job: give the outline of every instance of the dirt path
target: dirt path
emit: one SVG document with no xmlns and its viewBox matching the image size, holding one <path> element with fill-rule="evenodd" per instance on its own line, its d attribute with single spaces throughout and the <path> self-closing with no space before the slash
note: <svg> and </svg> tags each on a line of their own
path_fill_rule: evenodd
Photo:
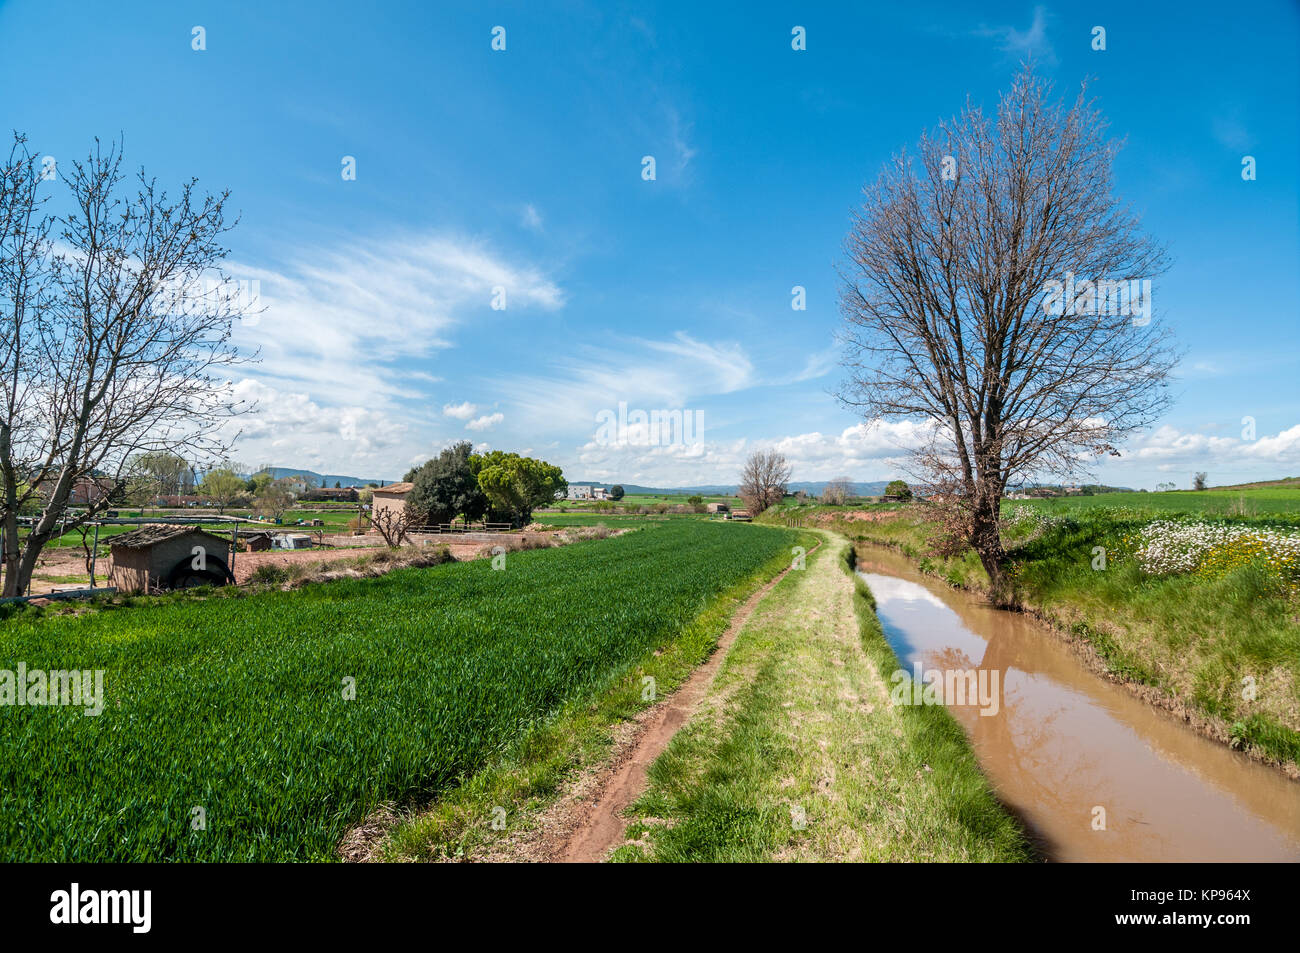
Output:
<svg viewBox="0 0 1300 953">
<path fill-rule="evenodd" d="M 617 744 L 614 756 L 604 770 L 568 794 L 550 813 L 565 817 L 566 823 L 559 823 L 540 852 L 544 859 L 562 862 L 598 862 L 623 841 L 627 821 L 621 814 L 646 788 L 648 766 L 662 754 L 677 731 L 687 722 L 711 686 L 729 648 L 761 600 L 790 570 L 789 566 L 752 595 L 734 614 L 713 653 L 674 693 L 641 715 L 634 730 Z M 821 546 L 820 541 L 808 554 Z"/>
</svg>

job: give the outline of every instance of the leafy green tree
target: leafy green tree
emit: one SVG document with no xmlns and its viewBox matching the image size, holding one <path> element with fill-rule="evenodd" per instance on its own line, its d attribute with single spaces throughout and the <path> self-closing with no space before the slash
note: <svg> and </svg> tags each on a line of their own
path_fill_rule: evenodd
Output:
<svg viewBox="0 0 1300 953">
<path fill-rule="evenodd" d="M 896 496 L 905 499 L 910 499 L 912 495 L 910 488 L 904 481 L 895 479 L 886 486 L 885 495 L 890 496 Z"/>
<path fill-rule="evenodd" d="M 246 492 L 246 482 L 232 470 L 227 468 L 218 468 L 206 474 L 199 488 L 200 494 L 216 503 L 219 513 L 224 513 L 225 508 L 237 502 Z"/>
<path fill-rule="evenodd" d="M 692 505 L 698 505 L 703 504 L 704 498 L 700 495 L 693 495 L 687 498 L 687 502 Z"/>
<path fill-rule="evenodd" d="M 609 498 L 614 501 L 621 500 L 625 495 L 624 487 L 620 485 L 615 485 L 610 488 L 609 494 Z"/>
<path fill-rule="evenodd" d="M 488 507 L 488 498 L 480 487 L 472 444 L 465 440 L 443 450 L 439 455 L 409 473 L 408 481 L 414 485 L 406 498 L 406 512 L 412 525 L 423 525 L 449 522 L 462 515 L 467 520 L 481 519 Z"/>
<path fill-rule="evenodd" d="M 492 451 L 475 457 L 479 487 L 487 497 L 492 515 L 513 522 L 528 523 L 533 509 L 550 503 L 568 488 L 560 468 L 543 461 L 502 451 Z"/>
</svg>

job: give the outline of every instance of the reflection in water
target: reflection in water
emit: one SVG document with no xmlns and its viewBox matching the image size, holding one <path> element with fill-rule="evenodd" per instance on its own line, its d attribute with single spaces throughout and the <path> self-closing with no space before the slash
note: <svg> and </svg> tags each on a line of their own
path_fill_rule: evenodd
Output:
<svg viewBox="0 0 1300 953">
<path fill-rule="evenodd" d="M 1188 729 L 1178 721 L 1089 672 L 1056 637 L 1023 615 L 996 610 L 918 573 L 903 557 L 889 551 L 863 548 L 857 567 L 875 596 L 886 635 L 905 668 L 942 671 L 992 669 L 1001 673 L 1001 698 L 996 714 L 982 714 L 978 703 L 948 706 L 968 732 L 982 766 L 1005 803 L 1020 813 L 1056 860 L 1070 861 L 1300 861 L 1300 784 Z M 1105 830 L 1093 830 L 1098 808 L 1104 810 Z"/>
</svg>

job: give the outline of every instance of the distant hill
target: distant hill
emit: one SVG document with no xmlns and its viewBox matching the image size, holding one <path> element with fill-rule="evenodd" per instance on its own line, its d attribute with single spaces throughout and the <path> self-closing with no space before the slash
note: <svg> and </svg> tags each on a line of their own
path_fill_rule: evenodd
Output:
<svg viewBox="0 0 1300 953">
<path fill-rule="evenodd" d="M 1273 480 L 1259 481 L 1247 483 L 1211 487 L 1210 489 L 1227 490 L 1239 490 L 1273 488 L 1300 488 L 1300 477 L 1290 477 Z"/>
<path fill-rule="evenodd" d="M 344 475 L 328 474 L 321 474 L 311 470 L 299 468 L 279 467 L 269 467 L 256 472 L 268 472 L 274 480 L 292 476 L 301 476 L 314 480 L 317 486 L 333 488 L 336 482 L 342 487 L 363 487 L 370 483 L 383 484 L 390 484 L 398 481 L 391 479 L 367 478 L 358 478 Z M 252 474 L 244 474 L 245 478 Z"/>
</svg>

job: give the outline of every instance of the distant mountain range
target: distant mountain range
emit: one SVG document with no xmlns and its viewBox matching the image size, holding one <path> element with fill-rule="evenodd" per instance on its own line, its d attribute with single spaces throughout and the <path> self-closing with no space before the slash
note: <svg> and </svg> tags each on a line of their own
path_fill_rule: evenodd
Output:
<svg viewBox="0 0 1300 953">
<path fill-rule="evenodd" d="M 623 488 L 626 494 L 653 495 L 735 495 L 738 489 L 737 485 L 702 485 L 672 488 L 658 488 L 622 483 Z M 882 495 L 889 481 L 877 481 L 852 484 L 855 494 L 861 496 Z M 788 485 L 788 490 L 793 493 L 801 490 L 809 495 L 820 496 L 830 481 L 817 482 L 793 482 Z M 572 486 L 613 486 L 618 481 L 569 481 Z"/>
<path fill-rule="evenodd" d="M 390 479 L 370 479 L 334 474 L 321 474 L 308 469 L 281 467 L 267 467 L 256 472 L 268 472 L 274 479 L 280 479 L 285 477 L 300 476 L 313 480 L 317 486 L 333 488 L 337 482 L 342 487 L 363 487 L 371 483 L 386 485 L 397 481 Z M 245 474 L 245 479 L 252 474 Z"/>
<path fill-rule="evenodd" d="M 269 472 L 274 479 L 292 476 L 301 476 L 312 479 L 318 486 L 333 488 L 336 482 L 342 487 L 362 487 L 371 483 L 387 485 L 398 481 L 392 479 L 364 478 L 333 474 L 322 474 L 309 469 L 285 467 L 269 467 L 257 472 Z M 735 484 L 727 485 L 717 484 L 667 488 L 622 483 L 625 493 L 647 495 L 735 495 L 738 488 Z M 888 481 L 853 483 L 855 495 L 870 496 L 883 494 Z M 796 482 L 789 484 L 788 490 L 793 493 L 801 490 L 809 495 L 820 496 L 829 481 L 814 482 Z M 612 486 L 618 481 L 568 481 L 575 486 Z"/>
</svg>

